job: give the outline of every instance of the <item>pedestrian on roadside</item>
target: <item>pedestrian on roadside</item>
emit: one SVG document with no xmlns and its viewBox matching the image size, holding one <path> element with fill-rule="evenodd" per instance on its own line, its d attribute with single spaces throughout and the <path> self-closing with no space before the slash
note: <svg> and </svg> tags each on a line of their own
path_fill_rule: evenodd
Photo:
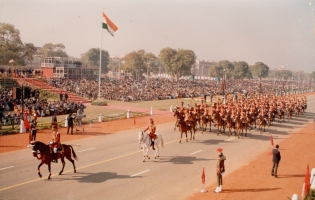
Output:
<svg viewBox="0 0 315 200">
<path fill-rule="evenodd" d="M 67 134 L 69 134 L 69 130 L 70 128 L 70 133 L 72 136 L 73 132 L 74 122 L 73 121 L 74 119 L 71 112 L 68 117 L 68 123 Z"/>
<path fill-rule="evenodd" d="M 31 141 L 36 141 L 36 140 L 37 126 L 36 128 L 37 124 L 37 123 L 35 119 L 32 119 L 32 122 L 30 127 L 31 131 Z"/>
<path fill-rule="evenodd" d="M 273 176 L 276 178 L 278 178 L 277 173 L 278 168 L 279 164 L 279 163 L 281 159 L 280 151 L 277 149 L 279 149 L 279 145 L 278 144 L 275 146 L 275 150 L 274 148 L 272 152 L 273 154 L 273 160 L 272 158 L 273 164 L 271 174 Z"/>
<path fill-rule="evenodd" d="M 224 149 L 218 148 L 217 150 L 218 154 L 218 158 L 216 166 L 217 183 L 217 186 L 215 190 L 213 191 L 217 193 L 218 193 L 222 191 L 222 186 L 223 182 L 222 179 L 222 175 L 223 175 L 225 171 L 225 167 L 224 162 L 226 159 L 227 158 L 223 155 L 222 150 Z"/>
</svg>

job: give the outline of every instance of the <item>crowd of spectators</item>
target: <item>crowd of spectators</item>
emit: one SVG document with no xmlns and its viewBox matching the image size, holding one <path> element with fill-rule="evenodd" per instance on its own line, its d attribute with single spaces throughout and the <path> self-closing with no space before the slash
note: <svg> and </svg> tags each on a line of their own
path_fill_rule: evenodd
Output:
<svg viewBox="0 0 315 200">
<path fill-rule="evenodd" d="M 6 67 L 8 68 L 2 67 L 0 67 L 0 78 L 1 76 L 8 77 L 23 78 L 27 78 L 36 76 L 36 75 L 40 76 L 41 75 L 41 71 L 39 69 L 35 69 L 32 67 L 26 67 L 22 69 L 13 66 L 11 67 Z"/>
<path fill-rule="evenodd" d="M 23 102 L 24 112 L 31 116 L 43 117 L 47 116 L 51 116 L 55 114 L 59 115 L 72 113 L 76 113 L 79 108 L 86 108 L 81 102 L 75 102 L 68 100 L 64 99 L 53 101 L 48 102 L 46 99 L 40 98 L 37 92 L 33 97 L 29 98 L 25 98 Z M 18 123 L 22 113 L 22 99 L 17 99 L 13 98 L 13 90 L 5 90 L 0 93 L 1 100 L 0 98 L 0 123 L 7 124 Z"/>
<path fill-rule="evenodd" d="M 212 97 L 219 94 L 223 94 L 222 86 L 223 81 L 222 80 L 218 82 L 214 80 L 187 80 L 181 79 L 177 82 L 176 80 L 165 78 L 155 78 L 139 80 L 129 79 L 106 79 L 101 82 L 100 93 L 101 97 L 110 100 L 130 101 L 141 100 L 143 101 L 158 100 L 180 98 L 189 98 L 209 96 Z M 92 100 L 98 97 L 99 86 L 98 81 L 83 79 L 71 79 L 63 78 L 61 79 L 50 79 L 48 82 L 52 85 L 66 90 Z M 245 94 L 249 92 L 254 93 L 259 93 L 259 80 L 227 80 L 224 92 L 226 94 Z M 272 91 L 277 93 L 286 92 L 293 90 L 297 90 L 298 85 L 302 91 L 302 85 L 296 82 L 268 80 L 261 80 L 261 92 L 268 92 Z M 303 83 L 303 89 L 307 89 L 309 85 Z"/>
</svg>

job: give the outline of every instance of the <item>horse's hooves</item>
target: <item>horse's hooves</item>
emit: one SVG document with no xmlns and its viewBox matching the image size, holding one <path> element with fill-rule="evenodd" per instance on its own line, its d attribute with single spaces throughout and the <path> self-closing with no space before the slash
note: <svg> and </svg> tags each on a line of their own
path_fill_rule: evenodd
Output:
<svg viewBox="0 0 315 200">
<path fill-rule="evenodd" d="M 61 172 L 58 174 L 61 175 L 63 173 Z"/>
<path fill-rule="evenodd" d="M 145 162 L 145 160 L 142 161 Z"/>
<path fill-rule="evenodd" d="M 147 158 L 150 159 L 150 157 Z"/>
<path fill-rule="evenodd" d="M 49 174 L 48 179 L 50 179 L 51 174 L 50 176 Z"/>
<path fill-rule="evenodd" d="M 76 170 L 74 170 L 74 173 L 76 173 Z"/>
<path fill-rule="evenodd" d="M 42 178 L 42 176 L 43 175 L 39 174 L 39 177 Z"/>
</svg>

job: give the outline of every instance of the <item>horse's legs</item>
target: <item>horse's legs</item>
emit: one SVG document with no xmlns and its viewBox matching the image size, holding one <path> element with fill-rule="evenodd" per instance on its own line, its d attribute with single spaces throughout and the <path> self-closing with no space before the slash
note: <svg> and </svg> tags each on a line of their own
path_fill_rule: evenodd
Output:
<svg viewBox="0 0 315 200">
<path fill-rule="evenodd" d="M 155 160 L 158 156 L 159 158 L 159 149 L 158 145 L 159 145 L 158 142 L 156 146 L 155 149 L 156 147 L 155 154 Z"/>
<path fill-rule="evenodd" d="M 49 174 L 48 179 L 50 179 L 51 175 L 51 162 L 48 163 L 48 168 Z"/>
<path fill-rule="evenodd" d="M 63 171 L 65 166 L 64 153 L 59 157 L 61 157 L 62 165 L 63 165 L 61 171 L 60 170 L 59 175 L 61 175 Z"/>
<path fill-rule="evenodd" d="M 38 165 L 38 174 L 41 179 L 42 177 L 42 176 L 40 172 L 40 167 L 44 164 L 43 161 Z"/>
<path fill-rule="evenodd" d="M 181 130 L 181 136 L 179 142 L 180 143 L 181 143 L 183 132 Z"/>
</svg>

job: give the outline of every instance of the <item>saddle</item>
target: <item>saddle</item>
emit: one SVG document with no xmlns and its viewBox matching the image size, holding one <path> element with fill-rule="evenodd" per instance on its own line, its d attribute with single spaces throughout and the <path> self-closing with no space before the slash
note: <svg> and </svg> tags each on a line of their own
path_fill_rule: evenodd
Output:
<svg viewBox="0 0 315 200">
<path fill-rule="evenodd" d="M 62 144 L 58 147 L 57 152 L 61 154 L 64 152 L 64 148 L 62 148 Z M 49 144 L 50 149 L 50 153 L 53 153 L 53 148 L 52 144 Z"/>
</svg>

